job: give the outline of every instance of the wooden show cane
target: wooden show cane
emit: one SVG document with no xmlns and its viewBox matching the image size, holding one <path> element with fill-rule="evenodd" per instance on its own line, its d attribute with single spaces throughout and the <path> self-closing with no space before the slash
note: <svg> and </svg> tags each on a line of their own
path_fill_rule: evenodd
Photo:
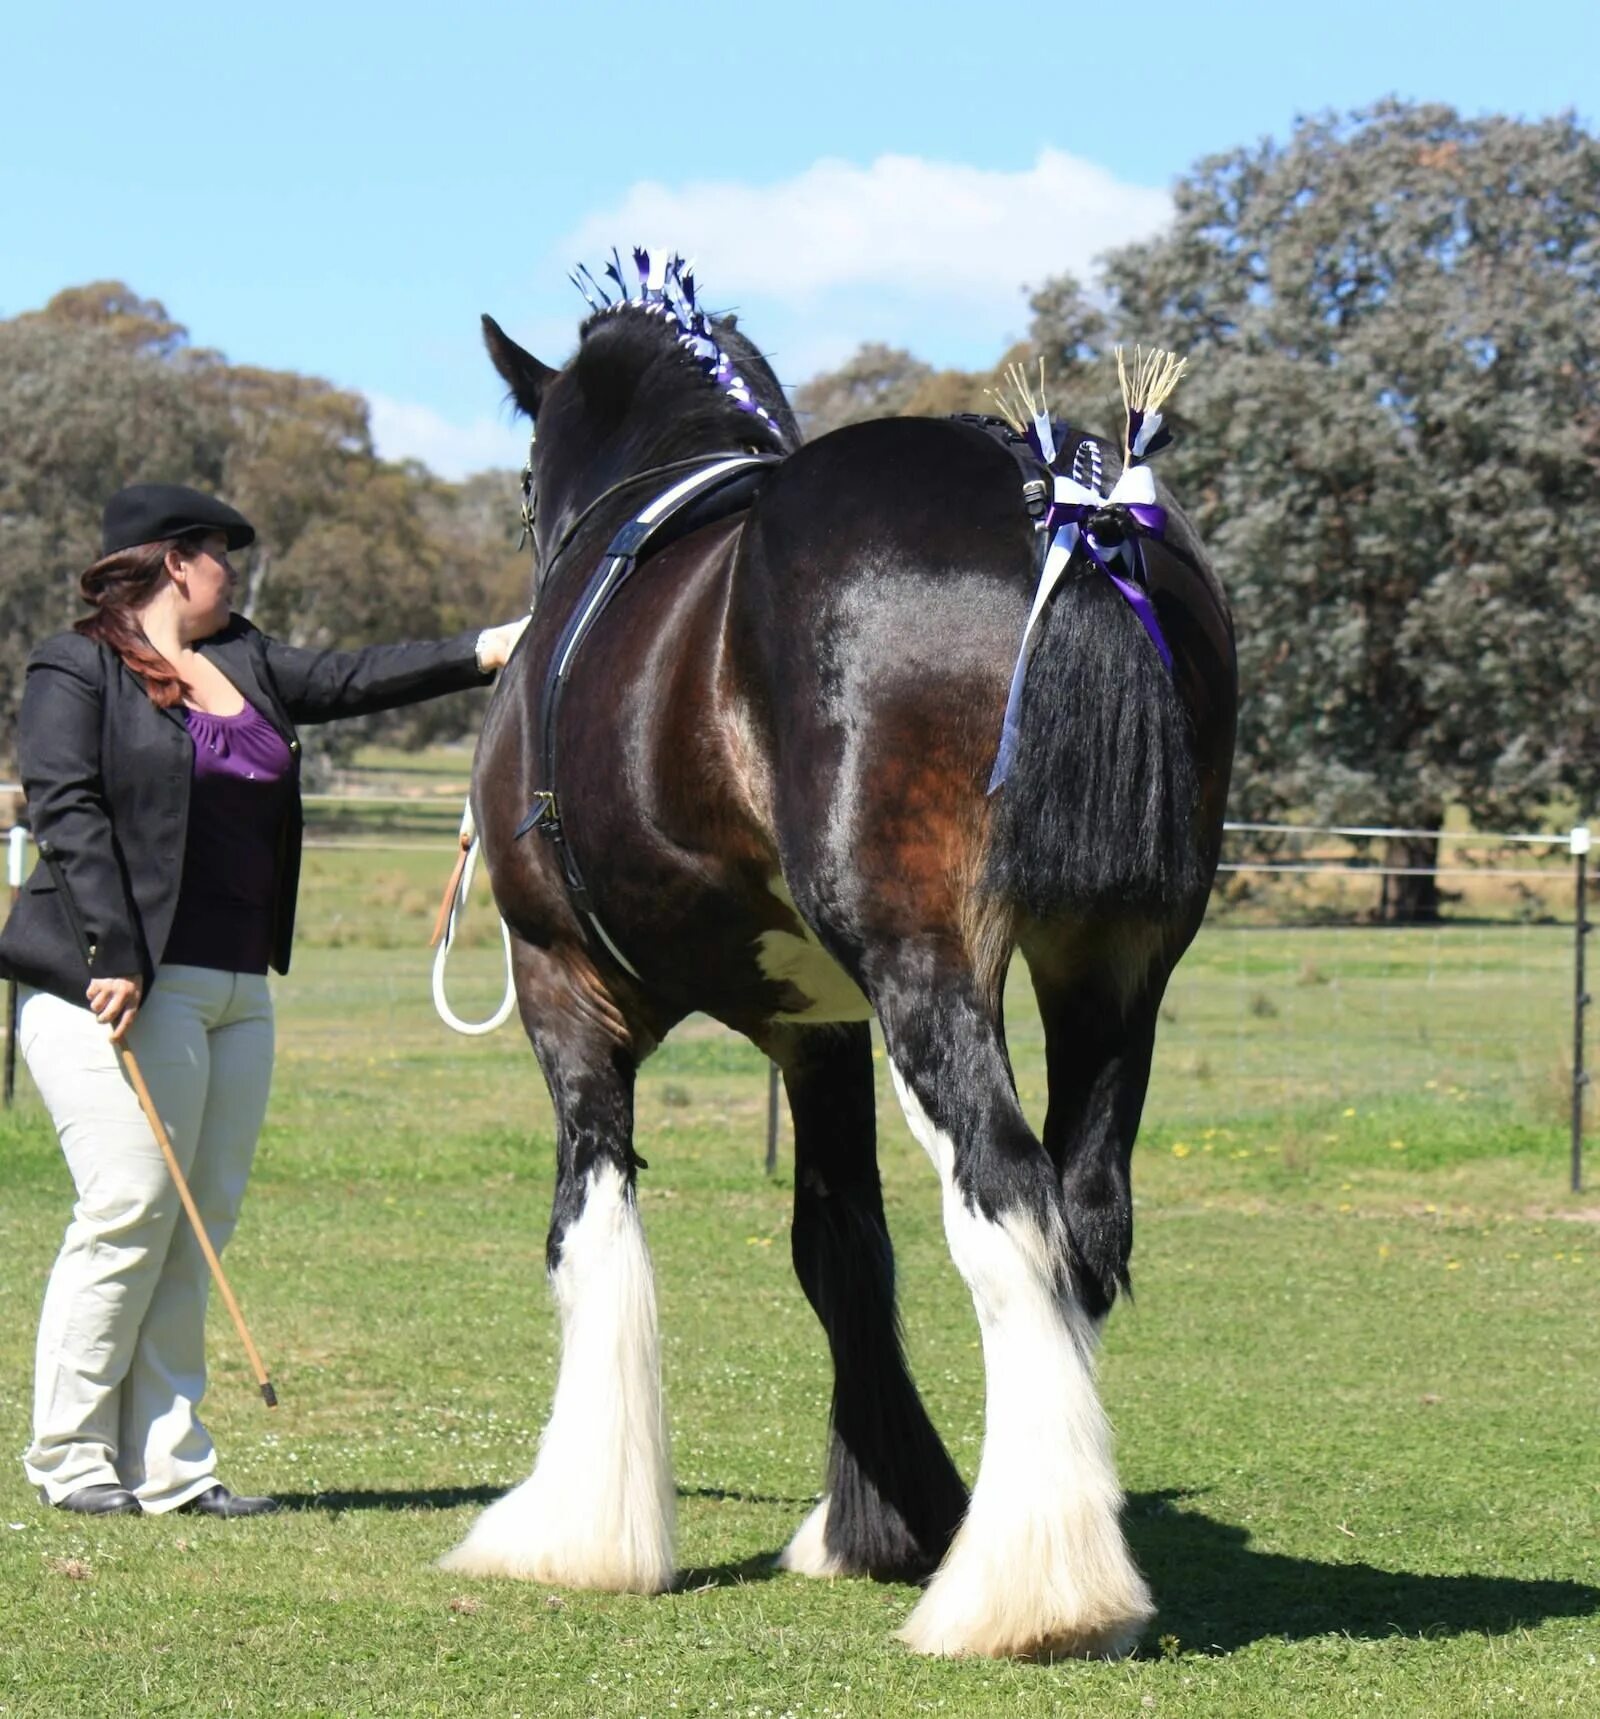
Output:
<svg viewBox="0 0 1600 1719">
<path fill-rule="evenodd" d="M 11 1108 L 14 1100 L 16 1073 L 17 1037 L 19 1018 L 19 986 L 15 976 L 7 979 L 5 1012 L 6 1040 L 4 1057 L 3 1102 L 5 1108 Z M 7 843 L 7 863 L 10 906 L 15 909 L 23 879 L 24 853 L 28 837 L 26 829 L 20 822 L 10 830 Z"/>
<path fill-rule="evenodd" d="M 113 1046 L 162 1154 L 207 1265 L 228 1309 L 257 1381 L 266 1407 L 276 1408 L 278 1399 L 210 1239 L 131 1047 L 115 1040 Z M 93 950 L 56 849 L 47 841 L 38 842 L 39 852 L 50 872 L 67 913 L 86 968 L 91 968 Z"/>
</svg>

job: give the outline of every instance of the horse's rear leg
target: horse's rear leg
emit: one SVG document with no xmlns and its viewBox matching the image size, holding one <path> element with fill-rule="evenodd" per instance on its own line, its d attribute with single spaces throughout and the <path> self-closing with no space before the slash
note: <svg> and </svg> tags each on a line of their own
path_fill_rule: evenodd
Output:
<svg viewBox="0 0 1600 1719">
<path fill-rule="evenodd" d="M 1132 1241 L 1131 1156 L 1149 1080 L 1157 1013 L 1167 974 L 1157 930 L 1127 930 L 1093 962 L 1073 961 L 1063 973 L 1051 960 L 1052 950 L 1025 946 L 1045 1034 L 1049 1099 L 1043 1139 L 1060 1178 L 1072 1243 L 1076 1286 L 1086 1309 L 1099 1321 L 1108 1313 L 1119 1289 L 1127 1287 Z"/>
<path fill-rule="evenodd" d="M 1109 1427 L 1094 1385 L 1095 1322 L 1074 1289 L 1066 1219 L 1058 1173 L 1019 1110 L 994 1014 L 959 965 L 932 959 L 874 986 L 900 1100 L 910 1127 L 940 1171 L 948 1245 L 977 1305 L 986 1371 L 986 1436 L 970 1509 L 946 1559 L 901 1633 L 910 1646 L 930 1654 L 1113 1656 L 1131 1650 L 1154 1607 L 1124 1541 Z"/>
<path fill-rule="evenodd" d="M 893 1257 L 883 1209 L 877 1162 L 870 1029 L 865 1023 L 785 1030 L 768 1044 L 782 1067 L 795 1127 L 795 1205 L 791 1239 L 796 1274 L 827 1335 L 835 1373 L 825 1495 L 780 1558 L 782 1567 L 811 1576 L 866 1574 L 881 1578 L 925 1576 L 942 1558 L 966 1505 L 966 1491 L 926 1413 L 905 1363 L 896 1320 Z"/>
<path fill-rule="evenodd" d="M 443 1560 L 443 1568 L 478 1575 L 507 1575 L 558 1585 L 636 1592 L 661 1592 L 673 1581 L 675 1499 L 660 1379 L 658 1326 L 652 1268 L 636 1203 L 632 1140 L 635 1061 L 625 1028 L 585 957 L 562 961 L 519 945 L 518 980 L 524 1020 L 551 1092 L 557 1124 L 557 1178 L 546 1263 L 561 1319 L 562 1350 L 555 1397 L 531 1477 L 484 1512 L 464 1542 Z"/>
</svg>

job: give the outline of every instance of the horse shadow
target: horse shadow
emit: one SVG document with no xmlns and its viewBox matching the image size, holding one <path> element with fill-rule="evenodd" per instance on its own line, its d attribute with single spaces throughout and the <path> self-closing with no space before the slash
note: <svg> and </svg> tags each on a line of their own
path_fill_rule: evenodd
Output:
<svg viewBox="0 0 1600 1719">
<path fill-rule="evenodd" d="M 360 1489 L 321 1491 L 308 1493 L 274 1493 L 281 1513 L 316 1512 L 337 1515 L 352 1511 L 450 1510 L 470 1506 L 487 1506 L 502 1497 L 507 1489 L 502 1486 L 479 1485 L 428 1489 Z"/>
<path fill-rule="evenodd" d="M 504 1497 L 508 1489 L 497 1484 L 440 1488 L 412 1489 L 356 1489 L 274 1494 L 282 1512 L 314 1511 L 335 1514 L 363 1510 L 447 1510 L 469 1506 L 486 1506 Z M 678 1487 L 677 1497 L 810 1509 L 816 1502 L 815 1495 L 803 1496 L 777 1495 L 714 1487 Z"/>
<path fill-rule="evenodd" d="M 275 1494 L 280 1513 L 323 1513 L 335 1516 L 354 1511 L 450 1510 L 467 1507 L 486 1507 L 505 1495 L 506 1487 L 479 1485 L 444 1488 L 402 1489 L 357 1489 Z M 782 1574 L 775 1563 L 779 1552 L 775 1549 L 716 1565 L 680 1569 L 672 1586 L 675 1593 L 694 1593 L 770 1580 Z M 815 1501 L 814 1497 L 789 1497 L 712 1487 L 679 1487 L 679 1497 L 809 1508 Z"/>
<path fill-rule="evenodd" d="M 1168 1490 L 1129 1494 L 1123 1522 L 1133 1551 L 1157 1598 L 1159 1613 L 1140 1651 L 1146 1657 L 1229 1654 L 1263 1639 L 1298 1640 L 1332 1634 L 1369 1639 L 1405 1636 L 1500 1635 L 1553 1618 L 1590 1616 L 1600 1611 L 1600 1587 L 1569 1580 L 1415 1573 L 1358 1562 L 1334 1563 L 1254 1549 L 1248 1529 L 1189 1508 L 1192 1492 Z M 488 1505 L 503 1495 L 504 1487 L 483 1485 L 445 1488 L 335 1491 L 278 1495 L 281 1511 L 335 1513 L 363 1510 L 443 1510 Z M 737 1560 L 680 1570 L 672 1588 L 681 1594 L 749 1585 L 781 1578 L 777 1546 Z M 789 1505 L 812 1501 L 697 1487 L 680 1489 L 680 1496 Z"/>
<path fill-rule="evenodd" d="M 1500 1635 L 1553 1618 L 1586 1616 L 1600 1611 L 1600 1587 L 1568 1580 L 1415 1573 L 1358 1562 L 1332 1563 L 1253 1549 L 1248 1530 L 1182 1506 L 1192 1495 L 1178 1490 L 1129 1494 L 1123 1522 L 1133 1551 L 1155 1594 L 1159 1612 L 1141 1652 L 1148 1656 L 1228 1654 L 1262 1639 L 1298 1640 L 1330 1634 L 1370 1639 L 1404 1636 Z"/>
</svg>

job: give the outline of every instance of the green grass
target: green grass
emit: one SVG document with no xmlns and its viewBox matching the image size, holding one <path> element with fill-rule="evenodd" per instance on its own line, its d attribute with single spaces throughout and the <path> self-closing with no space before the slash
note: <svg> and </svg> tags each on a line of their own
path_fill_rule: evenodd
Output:
<svg viewBox="0 0 1600 1719">
<path fill-rule="evenodd" d="M 421 949 L 379 947 L 430 918 L 441 862 L 311 855 L 296 971 L 280 987 L 280 1071 L 255 1179 L 228 1265 L 283 1399 L 268 1416 L 220 1316 L 208 1413 L 232 1486 L 277 1491 L 291 1508 L 269 1522 L 83 1521 L 40 1509 L 12 1460 L 0 1468 L 0 1714 L 893 1714 L 1328 1715 L 1600 1712 L 1600 1493 L 1594 1457 L 1600 1350 L 1600 1245 L 1593 1200 L 1565 1194 L 1565 1134 L 1548 1073 L 1561 1059 L 1565 944 L 1543 933 L 1206 932 L 1173 988 L 1137 1169 L 1136 1301 L 1112 1317 L 1103 1364 L 1135 1550 L 1162 1608 L 1138 1657 L 1121 1665 L 938 1663 L 911 1658 L 891 1637 L 915 1598 L 909 1587 L 775 1576 L 770 1561 L 817 1494 L 828 1392 L 823 1342 L 787 1263 L 788 1174 L 761 1176 L 766 1083 L 757 1053 L 702 1021 L 679 1030 L 640 1077 L 643 1212 L 658 1266 L 680 1511 L 681 1591 L 652 1601 L 461 1581 L 432 1567 L 490 1497 L 528 1471 L 556 1360 L 542 1255 L 551 1177 L 549 1104 L 518 1032 L 460 1041 L 432 1021 Z M 902 1125 L 882 1082 L 882 1156 L 908 1342 L 929 1408 L 969 1477 L 981 1439 L 982 1385 L 973 1312 L 945 1252 L 933 1175 Z M 0 1131 L 0 1445 L 24 1447 L 33 1318 L 70 1195 L 53 1139 L 25 1081 Z M 1023 1099 L 1037 1116 L 1043 1097 L 1039 1028 L 1014 983 L 1011 1036 Z M 464 949 L 455 988 L 467 1013 L 499 997 L 497 949 Z"/>
</svg>

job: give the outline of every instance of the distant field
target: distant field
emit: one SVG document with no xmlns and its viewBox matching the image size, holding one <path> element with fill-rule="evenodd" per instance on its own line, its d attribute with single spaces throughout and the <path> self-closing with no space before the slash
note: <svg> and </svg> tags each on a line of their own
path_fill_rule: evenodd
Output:
<svg viewBox="0 0 1600 1719">
<path fill-rule="evenodd" d="M 225 1320 L 213 1321 L 211 1419 L 231 1485 L 279 1491 L 291 1508 L 268 1523 L 84 1522 L 40 1510 L 12 1460 L 0 1467 L 0 1714 L 901 1714 L 1328 1715 L 1600 1712 L 1600 1502 L 1594 1442 L 1600 1358 L 1600 1201 L 1566 1194 L 1567 933 L 1500 925 L 1422 933 L 1208 928 L 1172 988 L 1137 1166 L 1136 1302 L 1112 1316 L 1102 1373 L 1129 1496 L 1128 1533 L 1162 1608 L 1137 1659 L 1118 1665 L 945 1664 L 912 1659 L 890 1637 L 914 1599 L 908 1587 L 775 1576 L 770 1561 L 818 1491 L 828 1388 L 822 1340 L 787 1264 L 788 1155 L 774 1181 L 761 1175 L 766 1083 L 761 1058 L 709 1022 L 689 1022 L 644 1069 L 638 1102 L 643 1211 L 659 1269 L 681 1521 L 682 1591 L 651 1602 L 446 1578 L 432 1567 L 486 1500 L 527 1472 L 553 1378 L 555 1327 L 542 1277 L 551 1152 L 548 1102 L 518 1031 L 458 1040 L 432 1020 L 421 944 L 450 855 L 311 853 L 296 970 L 278 987 L 282 1060 L 257 1174 L 229 1266 L 284 1402 L 272 1417 L 259 1406 Z M 982 1382 L 972 1308 L 944 1250 L 934 1177 L 903 1126 L 880 1081 L 883 1166 L 909 1346 L 930 1410 L 969 1477 L 981 1438 Z M 0 1445 L 22 1449 L 36 1301 L 71 1197 L 54 1143 L 27 1086 L 0 1133 Z M 1036 1117 L 1044 1103 L 1038 1027 L 1021 977 L 1012 985 L 1010 1039 L 1024 1101 Z M 453 987 L 466 1013 L 499 998 L 498 952 L 486 908 Z"/>
<path fill-rule="evenodd" d="M 1163 1014 L 1162 1044 L 1147 1114 L 1152 1120 L 1204 1111 L 1218 1121 L 1271 1115 L 1276 1126 L 1315 1127 L 1321 1112 L 1378 1099 L 1434 1117 L 1433 1129 L 1454 1138 L 1457 1110 L 1488 1107 L 1510 1127 L 1564 1124 L 1571 1102 L 1572 927 L 1487 920 L 1391 931 L 1347 926 L 1279 928 L 1223 914 L 1214 916 L 1174 978 Z M 312 847 L 305 857 L 299 947 L 419 949 L 427 940 L 452 861 L 459 806 L 452 804 L 435 842 L 365 850 Z M 499 932 L 482 872 L 459 937 L 463 949 L 499 950 Z M 1021 972 L 1012 976 L 1009 1035 L 1013 1042 L 1037 1050 L 1041 1040 Z M 1023 1059 L 1017 1070 L 1024 1100 L 1043 1108 L 1042 1067 L 1032 1076 Z M 499 980 L 481 985 L 484 1015 L 500 999 Z"/>
</svg>

